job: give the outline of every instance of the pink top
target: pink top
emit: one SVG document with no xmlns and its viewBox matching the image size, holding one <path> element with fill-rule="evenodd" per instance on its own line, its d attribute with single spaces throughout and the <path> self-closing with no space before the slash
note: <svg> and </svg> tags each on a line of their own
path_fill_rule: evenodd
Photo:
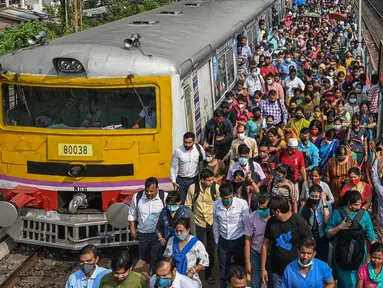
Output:
<svg viewBox="0 0 383 288">
<path fill-rule="evenodd" d="M 363 288 L 375 288 L 377 287 L 377 283 L 373 282 L 370 278 L 368 270 L 368 264 L 363 264 L 360 268 L 358 272 L 358 280 L 363 280 Z"/>
</svg>

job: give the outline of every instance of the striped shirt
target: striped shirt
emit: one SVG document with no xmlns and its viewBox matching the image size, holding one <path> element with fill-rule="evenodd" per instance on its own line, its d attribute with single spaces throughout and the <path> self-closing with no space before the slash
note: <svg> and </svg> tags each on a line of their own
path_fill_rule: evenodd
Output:
<svg viewBox="0 0 383 288">
<path fill-rule="evenodd" d="M 378 113 L 378 105 L 379 95 L 380 91 L 379 84 L 374 84 L 376 85 L 372 85 L 371 90 L 370 88 L 367 92 L 367 100 L 369 103 L 369 108 L 371 113 Z"/>
</svg>

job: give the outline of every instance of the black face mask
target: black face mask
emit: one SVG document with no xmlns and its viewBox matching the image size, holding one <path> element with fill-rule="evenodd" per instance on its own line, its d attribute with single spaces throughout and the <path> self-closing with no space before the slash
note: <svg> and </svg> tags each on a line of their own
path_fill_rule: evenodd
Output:
<svg viewBox="0 0 383 288">
<path fill-rule="evenodd" d="M 258 120 L 260 119 L 261 115 L 254 115 L 253 119 Z"/>
<path fill-rule="evenodd" d="M 318 199 L 308 198 L 307 203 L 311 206 L 317 206 L 319 204 L 320 200 L 321 199 Z"/>
<path fill-rule="evenodd" d="M 273 103 L 277 101 L 277 99 L 269 99 L 270 102 Z"/>
<path fill-rule="evenodd" d="M 239 189 L 244 183 L 244 181 L 240 181 L 238 182 L 233 182 L 233 188 L 235 189 Z"/>
<path fill-rule="evenodd" d="M 294 116 L 297 120 L 303 119 L 302 118 L 305 116 L 299 114 Z"/>
</svg>

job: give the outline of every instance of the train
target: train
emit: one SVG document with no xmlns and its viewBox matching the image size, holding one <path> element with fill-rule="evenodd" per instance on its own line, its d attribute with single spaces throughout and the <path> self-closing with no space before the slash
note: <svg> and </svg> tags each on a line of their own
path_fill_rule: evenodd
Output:
<svg viewBox="0 0 383 288">
<path fill-rule="evenodd" d="M 285 12 L 285 0 L 186 0 L 50 41 L 43 32 L 28 38 L 31 47 L 0 56 L 0 91 L 2 108 L 0 114 L 0 188 L 4 198 L 0 203 L 0 226 L 5 227 L 8 235 L 19 243 L 79 251 L 85 244 L 93 244 L 101 248 L 124 246 L 136 244 L 129 234 L 127 214 L 132 195 L 141 189 L 146 178 L 155 176 L 163 189 L 171 189 L 170 166 L 173 151 L 182 144 L 182 135 L 190 130 L 200 139 L 203 133 L 203 127 L 223 99 L 226 92 L 234 87 L 237 77 L 237 45 L 242 36 L 247 36 L 249 47 L 254 48 L 258 39 L 259 19 L 263 19 L 270 28 L 275 11 L 282 20 Z"/>
</svg>

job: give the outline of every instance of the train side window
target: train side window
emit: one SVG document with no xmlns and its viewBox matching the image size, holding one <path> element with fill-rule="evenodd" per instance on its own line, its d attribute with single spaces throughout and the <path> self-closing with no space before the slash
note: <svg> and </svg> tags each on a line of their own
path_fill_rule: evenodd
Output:
<svg viewBox="0 0 383 288">
<path fill-rule="evenodd" d="M 229 87 L 233 84 L 235 80 L 234 75 L 235 75 L 234 58 L 233 51 L 231 47 L 227 52 L 226 55 L 226 61 L 227 67 L 226 65 L 227 70 L 228 86 Z"/>
</svg>

